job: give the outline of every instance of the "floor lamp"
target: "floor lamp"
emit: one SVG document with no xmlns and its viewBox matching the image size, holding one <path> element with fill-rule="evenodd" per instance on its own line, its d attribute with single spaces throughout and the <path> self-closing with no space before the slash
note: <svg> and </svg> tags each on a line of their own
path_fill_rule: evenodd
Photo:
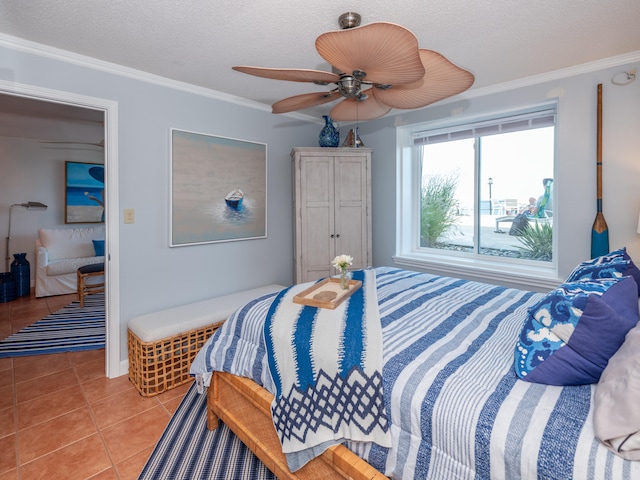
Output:
<svg viewBox="0 0 640 480">
<path fill-rule="evenodd" d="M 6 268 L 6 272 L 10 272 L 10 246 L 11 232 L 12 212 L 14 207 L 22 207 L 28 210 L 45 210 L 49 207 L 43 203 L 37 202 L 27 202 L 25 203 L 12 204 L 10 207 L 9 221 L 8 234 L 6 238 L 6 252 L 5 256 Z"/>
</svg>

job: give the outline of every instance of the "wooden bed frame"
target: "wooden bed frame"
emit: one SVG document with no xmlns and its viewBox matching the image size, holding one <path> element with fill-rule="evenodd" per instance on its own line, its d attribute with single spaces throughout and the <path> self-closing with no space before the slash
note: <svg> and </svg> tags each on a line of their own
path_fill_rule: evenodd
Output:
<svg viewBox="0 0 640 480">
<path fill-rule="evenodd" d="M 216 371 L 213 374 L 207 396 L 207 423 L 210 430 L 216 429 L 220 418 L 238 437 L 265 465 L 278 479 L 291 480 L 316 479 L 387 480 L 389 479 L 362 459 L 342 445 L 333 446 L 294 473 L 290 472 L 272 421 L 270 409 L 273 395 L 250 379 Z"/>
</svg>

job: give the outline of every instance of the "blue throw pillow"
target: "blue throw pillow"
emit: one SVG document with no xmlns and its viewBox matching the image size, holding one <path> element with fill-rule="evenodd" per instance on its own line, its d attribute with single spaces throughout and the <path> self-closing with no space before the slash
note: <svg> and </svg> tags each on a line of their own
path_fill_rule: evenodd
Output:
<svg viewBox="0 0 640 480">
<path fill-rule="evenodd" d="M 576 267 L 567 278 L 565 282 L 571 282 L 586 279 L 608 278 L 615 277 L 632 276 L 638 285 L 638 296 L 640 296 L 640 271 L 626 251 L 625 247 L 588 261 L 583 262 Z"/>
<path fill-rule="evenodd" d="M 514 367 L 518 376 L 525 381 L 553 385 L 579 385 L 597 383 L 610 358 L 621 346 L 628 331 L 636 325 L 639 319 L 637 286 L 632 277 L 622 277 L 579 281 L 563 284 L 548 294 L 530 309 L 515 349 Z"/>
<path fill-rule="evenodd" d="M 105 240 L 92 240 L 94 247 L 96 257 L 97 256 L 104 256 L 105 244 Z"/>
</svg>

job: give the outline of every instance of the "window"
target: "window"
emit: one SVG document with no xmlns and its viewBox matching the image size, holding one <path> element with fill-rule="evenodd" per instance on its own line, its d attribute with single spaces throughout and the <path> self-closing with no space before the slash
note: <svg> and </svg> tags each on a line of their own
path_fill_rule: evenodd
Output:
<svg viewBox="0 0 640 480">
<path fill-rule="evenodd" d="M 548 104 L 523 111 L 450 125 L 420 125 L 403 128 L 399 138 L 403 145 L 400 174 L 399 257 L 411 257 L 414 261 L 445 262 L 449 265 L 471 266 L 504 271 L 504 265 L 524 271 L 555 269 L 553 227 L 555 134 L 556 106 Z"/>
</svg>

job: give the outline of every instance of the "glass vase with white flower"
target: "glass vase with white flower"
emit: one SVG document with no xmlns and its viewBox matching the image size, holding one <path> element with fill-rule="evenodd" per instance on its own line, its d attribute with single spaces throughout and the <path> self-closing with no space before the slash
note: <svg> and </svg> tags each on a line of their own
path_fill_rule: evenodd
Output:
<svg viewBox="0 0 640 480">
<path fill-rule="evenodd" d="M 347 269 L 353 263 L 353 257 L 348 255 L 343 254 L 335 257 L 332 262 L 333 266 L 340 271 L 340 285 L 342 289 L 347 290 L 349 289 L 349 277 Z"/>
</svg>

